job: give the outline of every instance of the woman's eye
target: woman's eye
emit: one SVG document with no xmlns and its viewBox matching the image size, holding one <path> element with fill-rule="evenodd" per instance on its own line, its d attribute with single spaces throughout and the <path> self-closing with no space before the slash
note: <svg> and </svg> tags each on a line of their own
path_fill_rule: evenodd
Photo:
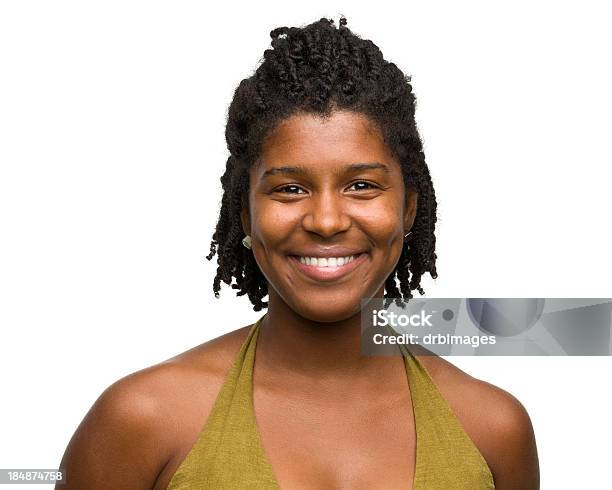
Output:
<svg viewBox="0 0 612 490">
<path fill-rule="evenodd" d="M 295 185 L 287 185 L 283 187 L 277 189 L 276 192 L 286 193 L 289 194 L 293 194 L 297 192 L 288 191 L 286 190 L 291 189 L 294 191 L 297 190 L 301 190 L 301 188 Z"/>
<path fill-rule="evenodd" d="M 352 185 L 348 188 L 353 187 L 359 185 L 364 185 L 369 187 L 363 187 L 360 189 L 358 188 L 357 190 L 368 190 L 368 188 L 378 188 L 375 185 L 365 181 L 361 181 L 350 184 Z"/>
</svg>

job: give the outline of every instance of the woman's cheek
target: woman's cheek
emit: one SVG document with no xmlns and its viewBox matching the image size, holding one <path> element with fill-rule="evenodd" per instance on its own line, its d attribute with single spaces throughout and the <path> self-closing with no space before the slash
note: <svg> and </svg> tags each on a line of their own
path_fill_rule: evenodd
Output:
<svg viewBox="0 0 612 490">
<path fill-rule="evenodd" d="M 290 234 L 295 225 L 297 218 L 293 212 L 285 206 L 272 203 L 258 207 L 260 210 L 254 218 L 254 232 L 257 236 L 264 246 L 274 246 L 276 243 L 285 241 Z"/>
<path fill-rule="evenodd" d="M 359 215 L 356 215 L 356 221 L 360 224 L 360 228 L 372 238 L 380 246 L 386 246 L 398 237 L 396 235 L 401 235 L 403 231 L 399 217 L 400 215 L 397 206 L 392 203 L 380 203 L 375 206 L 371 206 L 367 209 L 363 209 Z"/>
</svg>

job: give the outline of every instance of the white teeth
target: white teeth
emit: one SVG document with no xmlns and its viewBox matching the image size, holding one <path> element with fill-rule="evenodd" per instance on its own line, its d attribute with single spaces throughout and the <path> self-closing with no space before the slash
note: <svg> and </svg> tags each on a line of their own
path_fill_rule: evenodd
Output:
<svg viewBox="0 0 612 490">
<path fill-rule="evenodd" d="M 330 257 L 326 258 L 308 257 L 299 257 L 299 261 L 304 264 L 319 267 L 335 267 L 344 265 L 354 260 L 355 256 L 351 255 L 346 257 Z"/>
</svg>

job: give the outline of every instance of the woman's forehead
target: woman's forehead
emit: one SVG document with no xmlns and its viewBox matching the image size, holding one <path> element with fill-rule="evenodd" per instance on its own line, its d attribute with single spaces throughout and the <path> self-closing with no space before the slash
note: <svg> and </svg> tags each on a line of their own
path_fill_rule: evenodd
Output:
<svg viewBox="0 0 612 490">
<path fill-rule="evenodd" d="M 364 115 L 347 111 L 334 111 L 327 118 L 316 114 L 301 113 L 291 116 L 280 123 L 267 136 L 262 146 L 261 161 L 269 163 L 289 163 L 328 162 L 326 163 L 371 160 L 388 160 L 392 157 L 381 133 L 373 122 Z"/>
</svg>

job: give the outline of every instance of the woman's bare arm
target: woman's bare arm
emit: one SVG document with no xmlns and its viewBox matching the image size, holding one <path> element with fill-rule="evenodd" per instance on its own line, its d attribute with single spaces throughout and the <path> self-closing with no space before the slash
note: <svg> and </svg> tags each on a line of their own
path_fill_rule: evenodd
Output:
<svg viewBox="0 0 612 490">
<path fill-rule="evenodd" d="M 496 490 L 538 490 L 540 485 L 539 462 L 535 437 L 533 427 L 528 413 L 519 400 L 507 391 L 483 381 L 478 380 L 475 399 L 479 403 L 478 413 L 480 414 L 478 422 L 480 434 L 484 434 L 481 450 L 486 457 L 493 474 Z"/>
<path fill-rule="evenodd" d="M 73 490 L 82 489 L 93 490 L 114 488 L 151 490 L 154 486 L 158 475 L 170 457 L 168 444 L 163 429 L 163 414 L 148 374 L 144 371 L 126 377 L 116 382 L 103 392 L 86 415 L 74 434 L 68 445 L 60 465 L 66 472 L 65 484 L 58 486 L 58 490 Z"/>
<path fill-rule="evenodd" d="M 498 457 L 496 464 L 495 481 L 496 490 L 538 490 L 540 486 L 539 463 L 535 437 L 530 417 L 521 403 L 516 400 L 509 404 L 500 414 L 498 429 L 499 442 Z"/>
</svg>

